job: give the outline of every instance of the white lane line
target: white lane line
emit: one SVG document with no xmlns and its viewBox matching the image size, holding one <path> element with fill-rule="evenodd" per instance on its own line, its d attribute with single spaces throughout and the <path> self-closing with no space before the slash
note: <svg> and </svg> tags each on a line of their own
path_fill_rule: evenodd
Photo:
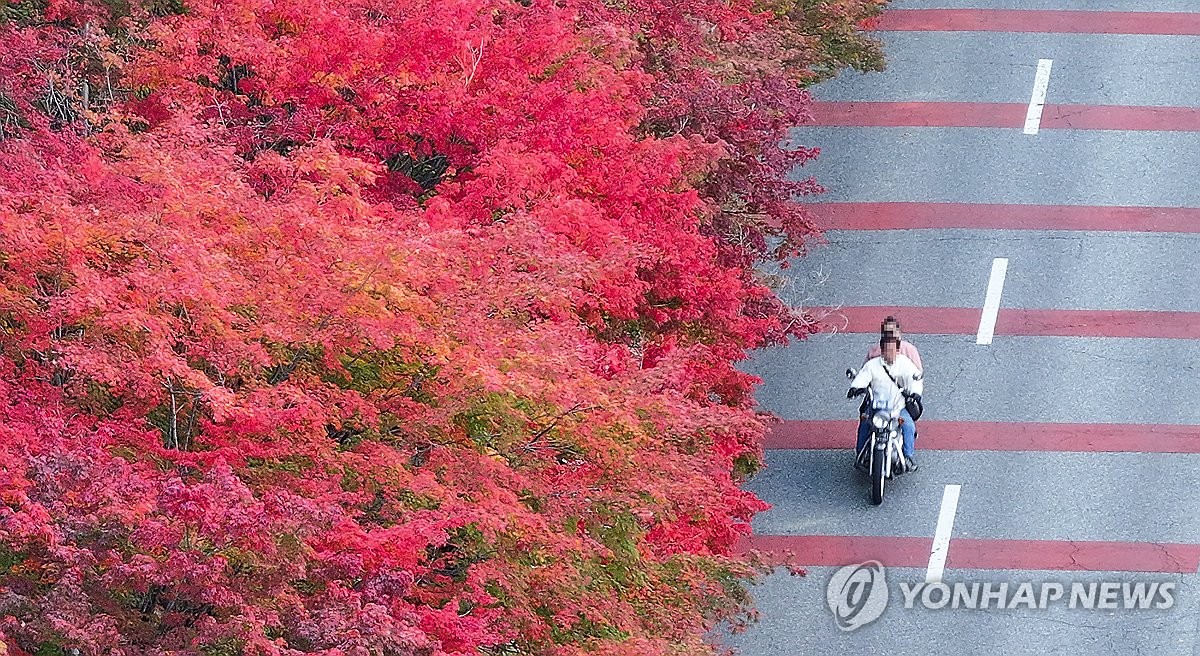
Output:
<svg viewBox="0 0 1200 656">
<path fill-rule="evenodd" d="M 991 344 L 993 336 L 1008 263 L 1008 258 L 995 258 L 993 262 L 979 327 L 977 334 L 977 344 Z"/>
<path fill-rule="evenodd" d="M 946 485 L 940 511 L 927 570 L 926 579 L 927 583 L 941 582 L 945 564 L 960 491 L 960 485 Z"/>
<path fill-rule="evenodd" d="M 1024 134 L 1038 134 L 1044 105 L 1047 92 L 1052 63 L 1052 59 L 1040 59 L 1035 78 L 1031 100 L 1028 109 L 1024 129 Z"/>
</svg>

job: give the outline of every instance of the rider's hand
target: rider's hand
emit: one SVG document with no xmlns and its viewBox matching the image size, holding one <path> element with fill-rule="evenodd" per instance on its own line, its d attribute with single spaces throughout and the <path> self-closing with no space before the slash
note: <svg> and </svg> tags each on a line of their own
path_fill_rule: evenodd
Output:
<svg viewBox="0 0 1200 656">
<path fill-rule="evenodd" d="M 851 387 L 847 393 L 847 399 L 851 399 L 866 392 L 866 388 L 857 388 Z"/>
</svg>

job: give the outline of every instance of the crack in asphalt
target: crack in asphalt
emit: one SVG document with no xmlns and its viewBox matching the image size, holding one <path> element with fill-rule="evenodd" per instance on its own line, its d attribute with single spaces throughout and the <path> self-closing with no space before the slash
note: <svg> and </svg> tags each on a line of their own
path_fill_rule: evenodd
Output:
<svg viewBox="0 0 1200 656">
<path fill-rule="evenodd" d="M 944 409 L 948 412 L 954 410 L 954 399 L 956 398 L 955 391 L 958 379 L 967 370 L 968 362 L 964 359 L 960 359 L 958 370 L 951 379 L 947 386 L 946 401 Z"/>
<path fill-rule="evenodd" d="M 1105 625 L 1099 625 L 1082 622 L 1073 622 L 1042 615 L 1022 614 L 1017 614 L 1005 614 L 1009 617 L 1016 618 L 1021 618 L 1053 623 L 1076 628 L 1099 629 L 1104 629 L 1109 628 Z M 1120 653 L 1116 651 L 1111 653 Z"/>
<path fill-rule="evenodd" d="M 1181 571 L 1183 564 L 1179 557 L 1170 551 L 1164 543 L 1152 543 L 1162 551 L 1164 558 L 1164 562 L 1172 566 L 1177 571 Z"/>
<path fill-rule="evenodd" d="M 1070 560 L 1075 569 L 1080 570 L 1086 569 L 1078 562 L 1077 557 L 1081 548 L 1075 541 L 1072 540 L 1067 542 L 1072 549 L 1069 555 Z"/>
</svg>

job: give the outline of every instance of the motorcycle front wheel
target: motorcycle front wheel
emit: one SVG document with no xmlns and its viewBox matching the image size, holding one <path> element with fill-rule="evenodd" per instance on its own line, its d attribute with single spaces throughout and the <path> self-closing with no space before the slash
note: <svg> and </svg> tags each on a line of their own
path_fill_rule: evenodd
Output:
<svg viewBox="0 0 1200 656">
<path fill-rule="evenodd" d="M 879 505 L 883 502 L 885 480 L 887 476 L 886 450 L 874 450 L 872 455 L 870 472 L 871 484 L 871 499 L 873 505 Z"/>
</svg>

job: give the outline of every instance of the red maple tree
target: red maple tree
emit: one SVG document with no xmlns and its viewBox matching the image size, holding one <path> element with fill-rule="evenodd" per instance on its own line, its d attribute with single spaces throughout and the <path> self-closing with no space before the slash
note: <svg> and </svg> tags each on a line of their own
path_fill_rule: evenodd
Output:
<svg viewBox="0 0 1200 656">
<path fill-rule="evenodd" d="M 713 654 L 705 632 L 750 608 L 743 582 L 759 570 L 733 548 L 764 503 L 738 487 L 760 460 L 764 419 L 753 410 L 753 379 L 734 368 L 749 349 L 808 333 L 812 322 L 781 303 L 752 273 L 755 261 L 794 253 L 814 231 L 795 195 L 819 190 L 813 182 L 788 183 L 791 166 L 816 152 L 784 149 L 786 129 L 805 120 L 805 85 L 845 65 L 876 66 L 878 54 L 854 24 L 879 10 L 878 0 L 707 3 L 496 0 L 381 2 L 377 0 L 25 0 L 0 5 L 0 332 L 0 645 L 12 654 Z"/>
</svg>

